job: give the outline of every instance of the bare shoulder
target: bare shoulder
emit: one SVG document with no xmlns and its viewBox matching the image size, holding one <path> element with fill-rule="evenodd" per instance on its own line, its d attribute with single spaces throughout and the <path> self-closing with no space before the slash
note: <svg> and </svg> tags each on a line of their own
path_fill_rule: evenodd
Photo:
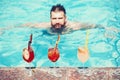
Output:
<svg viewBox="0 0 120 80">
<path fill-rule="evenodd" d="M 67 22 L 66 26 L 73 29 L 73 30 L 77 30 L 80 29 L 81 25 L 82 27 L 82 23 L 78 22 L 67 21 Z"/>
<path fill-rule="evenodd" d="M 39 23 L 26 23 L 21 26 L 28 27 L 42 28 L 46 28 L 51 26 L 50 23 L 51 22 L 43 22 Z"/>
</svg>

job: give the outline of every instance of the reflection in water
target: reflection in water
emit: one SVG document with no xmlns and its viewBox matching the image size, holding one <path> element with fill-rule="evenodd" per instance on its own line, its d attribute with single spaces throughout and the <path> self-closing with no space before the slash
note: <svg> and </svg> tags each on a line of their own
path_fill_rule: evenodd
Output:
<svg viewBox="0 0 120 80">
<path fill-rule="evenodd" d="M 119 29 L 112 28 L 108 28 L 110 29 L 106 30 L 105 37 L 106 37 L 108 41 L 108 45 L 109 43 L 111 45 L 115 47 L 113 47 L 115 50 L 116 51 L 112 53 L 113 58 L 115 58 L 116 66 L 119 67 L 119 60 L 118 62 L 120 55 L 120 49 L 119 45 L 120 47 L 119 43 L 120 45 L 119 41 L 120 43 L 119 39 L 120 35 L 118 34 L 120 31 Z"/>
</svg>

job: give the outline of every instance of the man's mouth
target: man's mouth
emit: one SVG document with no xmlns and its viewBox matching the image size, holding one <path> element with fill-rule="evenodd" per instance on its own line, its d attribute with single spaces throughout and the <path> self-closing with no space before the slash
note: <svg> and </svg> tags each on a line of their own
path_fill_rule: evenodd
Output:
<svg viewBox="0 0 120 80">
<path fill-rule="evenodd" d="M 61 26 L 60 24 L 55 24 L 55 28 L 57 29 L 62 27 Z"/>
</svg>

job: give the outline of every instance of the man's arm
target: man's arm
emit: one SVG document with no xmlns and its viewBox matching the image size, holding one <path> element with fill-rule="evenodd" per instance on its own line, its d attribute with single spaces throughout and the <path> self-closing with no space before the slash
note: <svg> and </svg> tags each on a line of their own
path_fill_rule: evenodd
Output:
<svg viewBox="0 0 120 80">
<path fill-rule="evenodd" d="M 97 26 L 98 25 L 86 23 L 78 23 L 78 29 L 87 29 L 96 28 Z"/>
<path fill-rule="evenodd" d="M 95 28 L 103 29 L 116 32 L 116 33 L 120 32 L 120 28 L 110 27 L 111 26 L 107 27 L 106 26 L 99 24 L 87 24 L 75 22 L 76 23 L 71 23 L 72 28 L 71 26 L 72 30 L 86 29 L 90 29 Z M 72 24 L 73 24 L 73 25 L 72 26 Z"/>
<path fill-rule="evenodd" d="M 40 28 L 46 28 L 51 26 L 50 23 L 51 22 L 43 22 L 41 23 L 28 23 L 20 25 L 23 27 L 27 27 Z"/>
<path fill-rule="evenodd" d="M 73 31 L 74 30 L 85 29 L 95 28 L 97 26 L 94 24 L 89 24 L 77 22 L 68 22 L 67 25 L 70 29 L 71 27 Z"/>
<path fill-rule="evenodd" d="M 96 24 L 83 23 L 77 22 L 70 22 L 69 21 L 68 26 L 74 30 L 85 29 L 98 28 L 107 28 L 105 26 Z"/>
<path fill-rule="evenodd" d="M 80 28 L 78 29 L 87 29 L 96 28 L 103 29 L 111 31 L 115 31 L 116 33 L 120 32 L 120 29 L 116 28 L 113 26 L 107 26 L 99 24 L 82 24 Z"/>
</svg>

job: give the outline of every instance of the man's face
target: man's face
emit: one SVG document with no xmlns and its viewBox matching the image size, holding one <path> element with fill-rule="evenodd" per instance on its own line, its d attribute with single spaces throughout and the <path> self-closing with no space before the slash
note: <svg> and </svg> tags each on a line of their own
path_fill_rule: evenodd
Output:
<svg viewBox="0 0 120 80">
<path fill-rule="evenodd" d="M 52 10 L 51 15 L 51 24 L 53 28 L 58 29 L 63 28 L 61 27 L 65 26 L 66 21 L 66 17 L 63 11 L 59 11 L 53 12 Z"/>
</svg>

